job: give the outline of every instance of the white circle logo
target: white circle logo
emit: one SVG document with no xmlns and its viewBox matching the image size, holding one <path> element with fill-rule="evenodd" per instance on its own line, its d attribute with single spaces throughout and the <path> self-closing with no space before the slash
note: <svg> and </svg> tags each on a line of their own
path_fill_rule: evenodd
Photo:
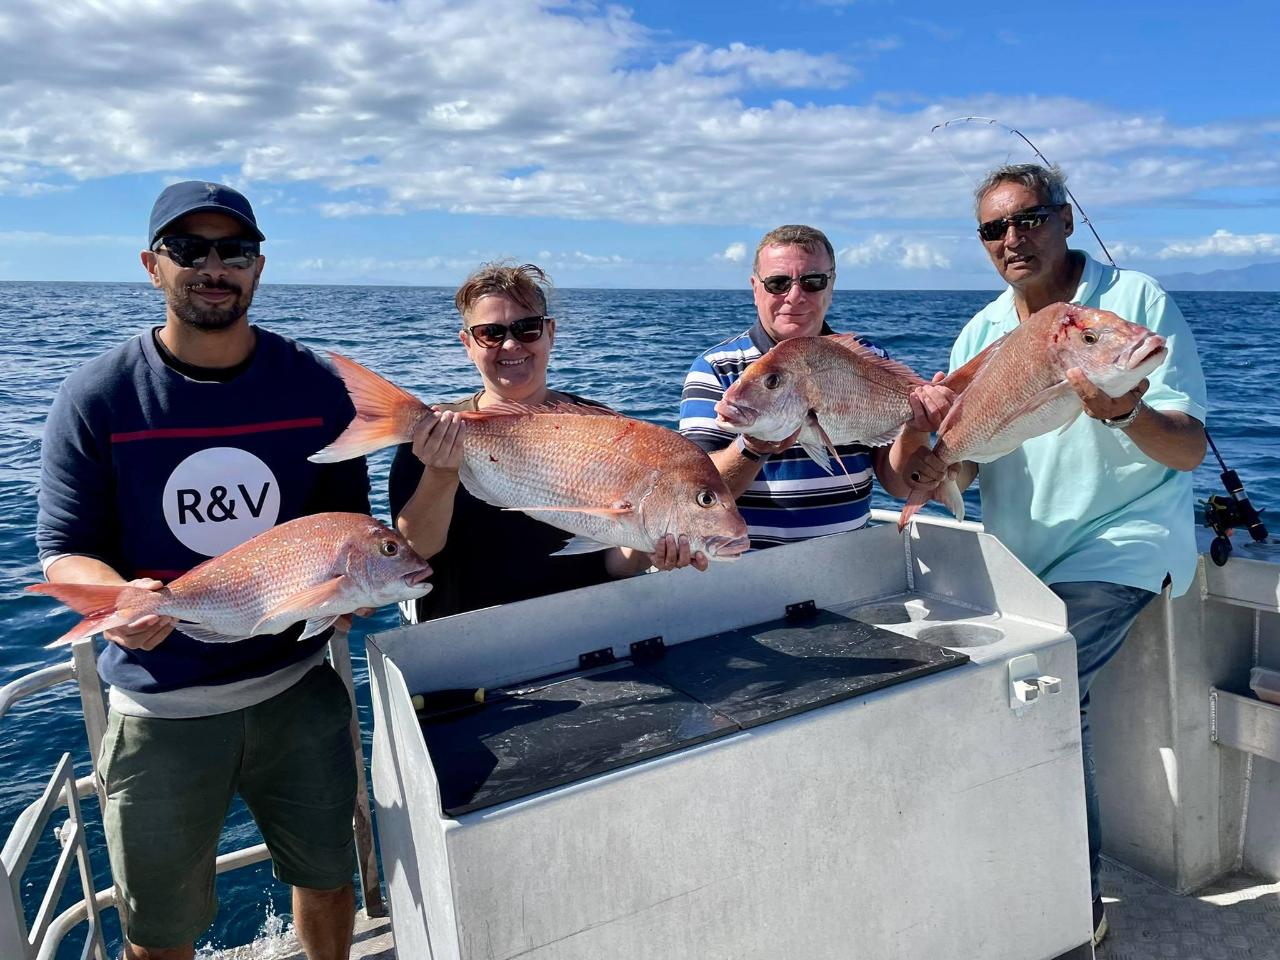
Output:
<svg viewBox="0 0 1280 960">
<path fill-rule="evenodd" d="M 176 467 L 165 486 L 163 505 L 164 515 L 171 532 L 186 547 L 205 556 L 217 556 L 275 525 L 280 509 L 279 485 L 273 473 L 261 459 L 240 448 L 214 447 L 192 454 Z"/>
</svg>

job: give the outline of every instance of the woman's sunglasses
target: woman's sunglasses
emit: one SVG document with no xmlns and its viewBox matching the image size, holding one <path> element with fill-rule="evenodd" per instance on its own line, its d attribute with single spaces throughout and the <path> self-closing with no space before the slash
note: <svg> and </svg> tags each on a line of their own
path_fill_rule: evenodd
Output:
<svg viewBox="0 0 1280 960">
<path fill-rule="evenodd" d="M 467 331 L 477 344 L 486 348 L 493 348 L 501 346 L 508 336 L 521 343 L 534 343 L 542 337 L 546 321 L 553 318 L 542 316 L 532 316 L 515 320 L 511 324 L 492 323 L 478 324 L 467 327 Z"/>
<path fill-rule="evenodd" d="M 1053 213 L 1060 209 L 1060 204 L 1051 206 L 1041 206 L 1019 211 L 1006 218 L 999 218 L 984 222 L 978 226 L 977 231 L 982 240 L 989 242 L 1000 240 L 1005 236 L 1009 225 L 1013 225 L 1018 232 L 1024 232 L 1036 229 L 1043 225 Z"/>
<path fill-rule="evenodd" d="M 831 278 L 831 274 L 827 273 L 806 274 L 796 278 L 784 275 L 774 275 L 767 277 L 761 277 L 757 272 L 757 277 L 766 291 L 772 295 L 786 295 L 794 284 L 798 284 L 805 293 L 816 293 L 826 289 Z"/>
<path fill-rule="evenodd" d="M 164 251 L 174 263 L 183 268 L 203 268 L 211 249 L 215 250 L 224 266 L 235 269 L 247 268 L 255 262 L 260 254 L 259 241 L 238 237 L 211 239 L 195 236 L 167 236 L 159 238 L 152 247 L 153 252 Z"/>
</svg>

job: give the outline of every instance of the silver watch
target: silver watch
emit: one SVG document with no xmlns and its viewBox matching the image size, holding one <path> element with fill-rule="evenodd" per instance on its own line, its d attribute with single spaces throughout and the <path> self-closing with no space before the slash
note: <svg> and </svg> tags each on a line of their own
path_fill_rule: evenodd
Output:
<svg viewBox="0 0 1280 960">
<path fill-rule="evenodd" d="M 756 451 L 747 446 L 745 435 L 739 433 L 735 440 L 735 445 L 740 455 L 746 459 L 755 462 L 762 462 L 770 457 L 768 453 Z"/>
<path fill-rule="evenodd" d="M 1121 417 L 1111 418 L 1101 418 L 1100 422 L 1111 428 L 1118 429 L 1123 429 L 1128 427 L 1133 424 L 1138 417 L 1145 406 L 1145 403 L 1140 397 L 1131 411 L 1127 414 Z"/>
</svg>

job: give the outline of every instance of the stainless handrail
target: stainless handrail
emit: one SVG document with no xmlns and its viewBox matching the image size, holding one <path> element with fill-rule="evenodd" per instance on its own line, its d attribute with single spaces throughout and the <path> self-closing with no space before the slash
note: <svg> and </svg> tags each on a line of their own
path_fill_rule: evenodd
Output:
<svg viewBox="0 0 1280 960">
<path fill-rule="evenodd" d="M 82 957 L 94 956 L 99 960 L 107 960 L 90 864 L 84 823 L 79 802 L 80 783 L 74 778 L 70 755 L 64 753 L 39 800 L 23 811 L 0 852 L 0 873 L 9 894 L 9 903 L 0 910 L 0 947 L 5 957 L 17 960 L 51 960 L 70 928 L 54 937 L 48 935 L 59 918 L 53 912 L 74 866 L 78 866 L 84 898 L 78 905 L 84 908 L 81 920 L 87 920 L 89 925 Z M 43 830 L 57 808 L 67 806 L 68 818 L 56 832 L 62 851 L 36 913 L 35 922 L 28 927 L 20 893 L 23 876 Z M 86 792 L 92 788 L 89 781 L 84 784 Z"/>
<path fill-rule="evenodd" d="M 97 772 L 106 723 L 105 697 L 96 671 L 96 653 L 92 637 L 73 643 L 71 661 L 42 668 L 0 687 L 0 720 L 18 701 L 64 682 L 77 680 L 94 774 L 74 780 L 71 774 L 70 756 L 66 754 L 42 796 L 20 812 L 0 855 L 0 878 L 8 888 L 8 905 L 0 901 L 0 957 L 45 960 L 55 956 L 64 938 L 79 924 L 88 920 L 90 927 L 82 957 L 107 960 L 98 911 L 113 907 L 122 915 L 125 907 L 116 887 L 95 892 L 88 863 L 88 850 L 78 801 L 95 793 L 105 809 L 105 793 Z M 372 833 L 372 824 L 346 622 L 339 620 L 329 642 L 330 661 L 343 680 L 352 702 L 351 737 L 357 760 L 357 802 L 353 825 L 363 901 L 367 917 L 386 917 Z M 22 871 L 54 807 L 66 804 L 72 815 L 58 835 L 63 848 L 49 891 L 40 908 L 34 932 L 29 939 L 19 888 Z M 220 874 L 255 864 L 271 858 L 265 843 L 261 843 L 219 855 L 214 870 Z M 80 859 L 84 898 L 54 917 L 50 914 L 69 872 L 73 855 Z"/>
</svg>

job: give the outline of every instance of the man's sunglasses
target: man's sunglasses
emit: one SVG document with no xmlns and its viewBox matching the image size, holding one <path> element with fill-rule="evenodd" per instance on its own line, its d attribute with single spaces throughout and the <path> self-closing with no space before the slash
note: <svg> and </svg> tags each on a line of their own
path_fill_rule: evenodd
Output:
<svg viewBox="0 0 1280 960">
<path fill-rule="evenodd" d="M 757 277 L 766 291 L 772 295 L 784 295 L 789 292 L 794 283 L 798 283 L 803 292 L 810 293 L 816 293 L 826 289 L 831 279 L 831 273 L 820 273 L 806 274 L 796 278 L 784 275 L 774 275 L 767 277 L 762 277 L 756 272 Z"/>
<path fill-rule="evenodd" d="M 247 268 L 255 262 L 260 254 L 259 241 L 238 237 L 212 239 L 195 236 L 166 236 L 158 239 L 152 248 L 153 252 L 165 251 L 174 263 L 183 268 L 203 268 L 211 249 L 216 250 L 219 259 L 224 266 L 235 269 Z"/>
<path fill-rule="evenodd" d="M 1043 225 L 1053 213 L 1060 209 L 1060 205 L 1046 205 L 1019 211 L 1008 217 L 995 219 L 981 223 L 976 230 L 982 240 L 989 242 L 1000 240 L 1005 236 L 1009 225 L 1013 225 L 1018 232 L 1024 232 L 1036 229 Z"/>
<path fill-rule="evenodd" d="M 468 334 L 482 347 L 493 348 L 501 346 L 509 336 L 518 342 L 527 344 L 535 342 L 542 337 L 546 321 L 553 318 L 542 316 L 531 316 L 518 319 L 509 324 L 493 323 L 478 324 L 467 327 Z"/>
</svg>

